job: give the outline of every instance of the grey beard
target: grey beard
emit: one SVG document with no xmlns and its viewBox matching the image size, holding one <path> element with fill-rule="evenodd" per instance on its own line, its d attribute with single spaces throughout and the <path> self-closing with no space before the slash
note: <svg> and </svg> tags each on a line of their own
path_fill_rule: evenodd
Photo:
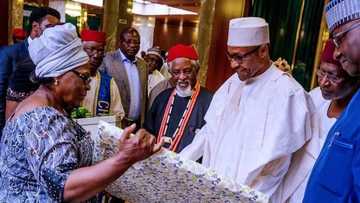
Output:
<svg viewBox="0 0 360 203">
<path fill-rule="evenodd" d="M 176 87 L 176 92 L 179 97 L 187 97 L 191 96 L 193 92 L 190 85 L 185 89 L 182 89 L 177 86 Z"/>
</svg>

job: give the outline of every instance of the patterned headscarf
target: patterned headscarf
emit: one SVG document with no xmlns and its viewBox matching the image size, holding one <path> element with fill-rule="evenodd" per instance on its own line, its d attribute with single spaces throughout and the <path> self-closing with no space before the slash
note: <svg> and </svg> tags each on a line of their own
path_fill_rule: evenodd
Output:
<svg viewBox="0 0 360 203">
<path fill-rule="evenodd" d="M 341 25 L 353 20 L 358 19 L 360 19 L 360 0 L 331 0 L 326 6 L 325 10 L 328 27 L 329 28 L 331 32 L 336 28 Z"/>
</svg>

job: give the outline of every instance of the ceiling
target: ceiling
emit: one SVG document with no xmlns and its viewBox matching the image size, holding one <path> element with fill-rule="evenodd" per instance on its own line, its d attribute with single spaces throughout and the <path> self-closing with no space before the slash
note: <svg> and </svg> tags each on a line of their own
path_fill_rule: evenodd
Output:
<svg viewBox="0 0 360 203">
<path fill-rule="evenodd" d="M 150 2 L 155 3 L 162 4 L 166 4 L 166 5 L 178 8 L 189 10 L 198 13 L 200 9 L 201 1 L 199 0 L 149 0 Z"/>
<path fill-rule="evenodd" d="M 201 4 L 201 0 L 148 0 L 153 3 L 164 4 L 177 8 L 179 8 L 199 13 Z M 197 23 L 199 18 L 199 16 L 187 15 L 183 16 L 157 16 L 157 19 L 163 20 L 174 21 L 179 21 L 183 20 L 185 24 L 186 23 Z"/>
</svg>

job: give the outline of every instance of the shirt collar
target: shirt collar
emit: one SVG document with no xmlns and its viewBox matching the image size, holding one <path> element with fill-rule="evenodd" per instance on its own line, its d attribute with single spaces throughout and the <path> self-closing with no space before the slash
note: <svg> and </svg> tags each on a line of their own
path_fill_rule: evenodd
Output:
<svg viewBox="0 0 360 203">
<path fill-rule="evenodd" d="M 30 45 L 33 40 L 34 39 L 31 39 L 30 35 L 28 38 L 27 36 L 27 41 L 29 45 Z"/>
<path fill-rule="evenodd" d="M 136 64 L 137 60 L 137 57 L 135 57 L 135 59 L 136 60 L 132 61 L 125 56 L 125 53 L 124 55 L 120 48 L 119 47 L 118 51 L 119 51 L 122 62 L 126 62 L 134 64 Z"/>
<path fill-rule="evenodd" d="M 274 71 L 274 68 L 276 71 L 275 67 L 276 68 L 274 64 L 272 63 L 268 69 L 266 71 L 259 75 L 255 77 L 249 79 L 245 81 L 241 81 L 242 83 L 249 84 L 253 84 L 259 81 L 265 81 L 269 79 L 272 75 Z"/>
</svg>

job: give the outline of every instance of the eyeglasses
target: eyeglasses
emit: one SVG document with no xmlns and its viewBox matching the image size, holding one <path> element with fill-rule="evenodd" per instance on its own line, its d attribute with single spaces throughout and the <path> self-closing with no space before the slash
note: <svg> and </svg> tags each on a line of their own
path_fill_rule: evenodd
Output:
<svg viewBox="0 0 360 203">
<path fill-rule="evenodd" d="M 75 70 L 71 70 L 71 72 L 72 72 L 78 76 L 82 81 L 83 79 L 84 84 L 89 84 L 91 81 L 91 77 L 90 75 L 86 75 L 79 72 Z"/>
<path fill-rule="evenodd" d="M 193 73 L 193 69 L 191 68 L 187 68 L 183 70 L 171 70 L 170 72 L 173 76 L 174 77 L 179 77 L 182 72 L 186 77 L 187 75 L 187 77 L 192 75 Z"/>
<path fill-rule="evenodd" d="M 318 71 L 317 69 L 317 73 L 316 73 L 319 80 L 323 80 L 326 77 L 327 80 L 334 84 L 337 84 L 343 81 L 344 78 L 338 76 L 333 74 L 331 74 L 327 72 L 323 71 L 319 69 Z"/>
<path fill-rule="evenodd" d="M 360 23 L 356 24 L 355 24 L 351 26 L 347 29 L 332 36 L 332 39 L 337 49 L 338 48 L 339 48 L 342 42 L 342 40 L 346 35 L 346 34 L 355 29 L 360 27 Z"/>
<path fill-rule="evenodd" d="M 232 62 L 230 61 L 234 60 L 238 63 L 242 63 L 243 60 L 250 55 L 256 52 L 260 47 L 259 45 L 258 47 L 257 47 L 254 49 L 242 55 L 238 54 L 231 54 L 228 52 L 226 52 L 226 54 L 228 58 L 229 61 Z"/>
</svg>

